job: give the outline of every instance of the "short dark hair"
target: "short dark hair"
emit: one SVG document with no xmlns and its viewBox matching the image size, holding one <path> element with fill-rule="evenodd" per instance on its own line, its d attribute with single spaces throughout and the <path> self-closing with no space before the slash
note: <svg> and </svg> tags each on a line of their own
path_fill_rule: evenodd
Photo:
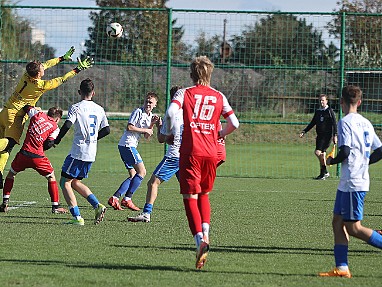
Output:
<svg viewBox="0 0 382 287">
<path fill-rule="evenodd" d="M 155 98 L 158 103 L 158 96 L 155 92 L 151 91 L 146 94 L 146 99 L 151 98 L 151 97 Z"/>
<path fill-rule="evenodd" d="M 27 70 L 28 75 L 34 78 L 37 76 L 40 71 L 41 62 L 36 60 L 33 61 L 28 63 L 26 67 L 26 72 Z"/>
<path fill-rule="evenodd" d="M 60 118 L 61 120 L 63 113 L 62 109 L 58 108 L 60 107 L 52 107 L 48 109 L 47 115 L 53 118 Z"/>
<path fill-rule="evenodd" d="M 342 97 L 343 101 L 347 104 L 356 104 L 362 97 L 362 91 L 360 88 L 360 87 L 353 85 L 349 85 L 342 88 Z"/>
<path fill-rule="evenodd" d="M 170 99 L 172 100 L 178 90 L 184 88 L 181 86 L 173 86 L 172 88 L 171 86 L 170 93 Z"/>
<path fill-rule="evenodd" d="M 82 81 L 81 82 L 80 87 L 80 91 L 81 95 L 85 95 L 83 96 L 89 95 L 92 91 L 93 93 L 94 88 L 94 84 L 91 79 L 87 78 Z"/>
</svg>

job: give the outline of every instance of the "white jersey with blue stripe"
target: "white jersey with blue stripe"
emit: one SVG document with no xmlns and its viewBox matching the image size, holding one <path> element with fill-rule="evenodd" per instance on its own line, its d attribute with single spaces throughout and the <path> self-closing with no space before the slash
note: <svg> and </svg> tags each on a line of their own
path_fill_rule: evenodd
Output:
<svg viewBox="0 0 382 287">
<path fill-rule="evenodd" d="M 101 129 L 109 125 L 104 109 L 99 105 L 92 101 L 86 100 L 82 100 L 82 101 L 71 106 L 69 110 L 67 119 L 74 125 L 74 134 L 72 146 L 70 153 L 72 158 L 88 162 L 94 162 L 96 157 L 98 132 Z"/>
<path fill-rule="evenodd" d="M 129 124 L 136 126 L 134 127 L 142 128 L 146 129 L 150 127 L 151 123 L 152 113 L 148 114 L 145 112 L 143 107 L 142 107 L 135 109 L 130 116 L 128 123 Z M 128 131 L 126 128 L 120 140 L 118 145 L 128 147 L 137 147 L 140 139 L 142 135 L 141 133 L 133 131 Z"/>
<path fill-rule="evenodd" d="M 183 110 L 179 109 L 174 119 L 174 124 L 173 128 L 172 133 L 174 136 L 174 144 L 168 146 L 168 149 L 165 155 L 167 157 L 171 158 L 175 158 L 175 157 L 179 158 L 180 155 L 179 150 L 181 143 L 182 134 L 183 130 Z M 166 135 L 166 121 L 163 121 L 163 124 L 160 131 L 161 134 Z"/>
<path fill-rule="evenodd" d="M 368 120 L 358 113 L 350 113 L 340 120 L 338 124 L 338 147 L 345 146 L 343 145 L 350 147 L 350 153 L 347 159 L 344 160 L 341 165 L 341 175 L 338 189 L 343 192 L 360 191 L 369 191 L 370 182 L 368 168 L 370 155 L 372 151 L 382 146 L 382 144 L 369 120 Z"/>
</svg>

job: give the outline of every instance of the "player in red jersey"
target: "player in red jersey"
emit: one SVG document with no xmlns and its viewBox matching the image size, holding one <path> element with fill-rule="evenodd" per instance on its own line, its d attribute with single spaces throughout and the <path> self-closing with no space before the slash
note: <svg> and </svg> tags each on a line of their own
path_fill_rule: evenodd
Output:
<svg viewBox="0 0 382 287">
<path fill-rule="evenodd" d="M 16 174 L 28 168 L 33 168 L 41 175 L 47 178 L 48 182 L 48 191 L 51 198 L 52 206 L 52 213 L 67 213 L 67 210 L 59 206 L 59 195 L 57 183 L 55 177 L 53 168 L 49 160 L 45 155 L 44 151 L 52 147 L 55 139 L 59 133 L 59 129 L 57 124 L 60 120 L 62 116 L 62 110 L 56 107 L 50 108 L 46 114 L 27 104 L 23 109 L 30 118 L 30 121 L 24 142 L 22 147 L 15 157 L 11 165 L 11 168 L 6 177 L 3 192 L 3 202 L 0 206 L 0 212 L 7 212 L 10 195 Z"/>
<path fill-rule="evenodd" d="M 207 57 L 203 56 L 194 59 L 191 64 L 191 78 L 195 85 L 187 88 L 178 90 L 166 113 L 167 135 L 167 143 L 172 143 L 173 138 L 171 133 L 174 122 L 174 117 L 179 109 L 183 108 L 184 127 L 180 149 L 179 175 L 181 192 L 190 229 L 195 241 L 197 249 L 196 269 L 204 267 L 209 248 L 209 235 L 211 208 L 210 209 L 209 192 L 213 189 L 218 159 L 217 138 L 223 138 L 238 128 L 239 123 L 225 95 L 209 86 L 214 65 Z M 219 130 L 220 116 L 224 117 L 227 123 L 223 129 Z"/>
</svg>

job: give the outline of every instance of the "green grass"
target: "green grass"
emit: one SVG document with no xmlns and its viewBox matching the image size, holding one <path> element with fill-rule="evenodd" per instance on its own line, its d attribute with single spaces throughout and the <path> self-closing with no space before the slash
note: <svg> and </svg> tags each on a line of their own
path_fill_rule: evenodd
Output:
<svg viewBox="0 0 382 287">
<path fill-rule="evenodd" d="M 151 223 L 131 223 L 126 221 L 126 217 L 135 213 L 128 211 L 115 211 L 109 208 L 104 221 L 99 226 L 92 225 L 93 211 L 82 197 L 77 196 L 85 223 L 84 227 L 62 225 L 69 215 L 52 215 L 45 180 L 33 171 L 27 171 L 17 176 L 11 199 L 12 206 L 25 201 L 35 201 L 36 203 L 15 209 L 6 214 L 0 214 L 1 245 L 0 262 L 0 286 L 229 286 L 379 286 L 382 276 L 380 269 L 381 252 L 356 239 L 351 240 L 349 258 L 353 279 L 332 278 L 317 278 L 317 272 L 329 270 L 334 264 L 332 252 L 331 211 L 338 180 L 315 181 L 311 179 L 270 179 L 218 177 L 211 195 L 212 213 L 211 238 L 211 250 L 205 268 L 199 272 L 194 269 L 195 249 L 193 239 L 189 231 L 177 182 L 173 179 L 160 187 L 159 196 L 155 205 Z M 124 178 L 124 172 L 105 173 L 96 169 L 84 181 L 104 204 Z M 376 228 L 381 227 L 382 181 L 372 181 L 371 193 L 367 196 L 364 225 Z M 140 206 L 144 205 L 146 178 L 133 199 Z"/>
</svg>

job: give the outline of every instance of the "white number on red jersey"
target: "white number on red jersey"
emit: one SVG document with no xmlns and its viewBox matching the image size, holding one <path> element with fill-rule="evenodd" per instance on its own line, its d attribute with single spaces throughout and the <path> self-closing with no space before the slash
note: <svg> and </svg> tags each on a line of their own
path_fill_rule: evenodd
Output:
<svg viewBox="0 0 382 287">
<path fill-rule="evenodd" d="M 218 99 L 214 96 L 206 96 L 205 95 L 204 100 L 202 107 L 201 104 L 203 96 L 195 94 L 194 96 L 196 101 L 195 103 L 194 112 L 192 118 L 195 119 L 199 117 L 199 119 L 204 120 L 209 120 L 212 118 L 215 107 L 216 106 L 209 104 L 212 103 L 216 103 Z"/>
</svg>

